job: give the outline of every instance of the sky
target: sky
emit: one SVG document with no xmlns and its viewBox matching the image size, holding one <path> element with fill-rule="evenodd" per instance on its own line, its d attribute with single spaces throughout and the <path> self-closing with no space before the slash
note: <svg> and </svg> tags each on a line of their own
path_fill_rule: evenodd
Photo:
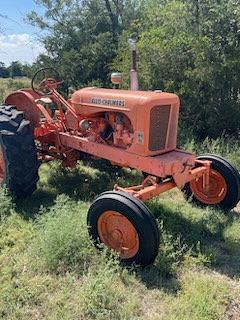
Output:
<svg viewBox="0 0 240 320">
<path fill-rule="evenodd" d="M 13 61 L 20 61 L 23 63 L 31 63 L 35 61 L 38 55 L 44 51 L 43 45 L 37 40 L 37 36 L 42 31 L 28 24 L 24 20 L 26 14 L 32 10 L 34 10 L 39 13 L 40 13 L 44 10 L 35 4 L 34 0 L 0 0 L 0 61 L 8 65 Z"/>
</svg>

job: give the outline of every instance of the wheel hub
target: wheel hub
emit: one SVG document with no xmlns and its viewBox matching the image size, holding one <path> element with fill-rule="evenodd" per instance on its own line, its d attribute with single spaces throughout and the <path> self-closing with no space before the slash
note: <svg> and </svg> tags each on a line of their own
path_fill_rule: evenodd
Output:
<svg viewBox="0 0 240 320">
<path fill-rule="evenodd" d="M 97 226 L 100 239 L 107 247 L 116 251 L 119 253 L 120 258 L 127 259 L 132 257 L 136 255 L 139 249 L 139 238 L 136 230 L 132 223 L 123 215 L 116 211 L 105 211 L 100 217 L 98 221 L 98 225 Z"/>
<path fill-rule="evenodd" d="M 196 198 L 196 199 L 205 204 L 209 205 L 213 205 L 218 204 L 222 201 L 223 201 L 227 193 L 227 184 L 224 178 L 218 171 L 211 169 L 209 175 L 209 185 L 206 189 L 204 186 L 203 177 L 197 179 L 190 182 L 190 186 L 192 192 Z"/>
<path fill-rule="evenodd" d="M 120 230 L 116 229 L 118 230 L 114 230 L 111 235 L 114 241 L 121 242 L 122 238 L 123 238 L 123 236 Z"/>
</svg>

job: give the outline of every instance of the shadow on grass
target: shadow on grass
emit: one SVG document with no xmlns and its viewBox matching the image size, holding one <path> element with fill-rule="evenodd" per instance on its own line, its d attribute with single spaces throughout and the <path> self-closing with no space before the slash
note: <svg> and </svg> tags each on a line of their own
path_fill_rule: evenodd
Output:
<svg viewBox="0 0 240 320">
<path fill-rule="evenodd" d="M 16 208 L 17 212 L 27 219 L 34 219 L 43 212 L 48 210 L 50 207 L 54 205 L 57 194 L 54 192 L 49 190 L 39 189 L 35 191 L 33 195 L 24 199 L 20 199 L 16 201 Z"/>
<path fill-rule="evenodd" d="M 141 269 L 137 269 L 136 274 L 139 279 L 143 282 L 148 289 L 160 289 L 164 291 L 166 293 L 175 295 L 178 291 L 180 288 L 180 284 L 177 275 L 174 273 L 170 273 L 170 269 L 166 274 L 167 269 L 163 272 L 158 266 L 154 265 L 149 266 Z"/>
<path fill-rule="evenodd" d="M 63 193 L 67 195 L 76 201 L 80 200 L 85 201 L 92 201 L 96 196 L 105 191 L 112 190 L 117 182 L 122 185 L 128 185 L 132 183 L 138 183 L 139 178 L 139 174 L 135 172 L 128 171 L 117 167 L 112 166 L 108 161 L 101 160 L 95 161 L 86 161 L 82 162 L 82 165 L 78 166 L 74 169 L 71 169 L 60 167 L 55 168 L 48 179 L 48 184 L 50 188 L 54 188 L 58 194 Z"/>
<path fill-rule="evenodd" d="M 196 257 L 197 261 L 204 265 L 204 261 L 198 261 L 199 253 L 202 260 L 202 255 L 206 257 L 206 266 L 221 273 L 233 278 L 240 275 L 240 242 L 239 247 L 236 251 L 236 241 L 234 237 L 231 244 L 231 239 L 227 239 L 224 236 L 224 232 L 228 226 L 231 226 L 234 222 L 239 221 L 239 213 L 233 211 L 228 214 L 218 211 L 207 209 L 199 209 L 189 204 L 177 204 L 172 201 L 172 207 L 161 204 L 158 202 L 149 203 L 149 207 L 152 212 L 158 221 L 162 221 L 164 230 L 171 235 L 173 241 L 179 238 L 181 243 L 180 245 L 185 253 L 189 251 L 191 256 Z M 174 251 L 174 256 L 178 252 L 179 248 L 173 248 L 172 253 L 170 249 L 170 256 Z M 191 214 L 185 214 L 184 210 L 188 210 L 192 211 Z M 180 252 L 177 259 L 181 260 L 182 256 Z M 198 219 L 197 214 L 201 212 L 202 216 Z M 167 258 L 166 261 L 171 263 L 171 259 Z M 171 265 L 170 263 L 169 270 L 171 273 Z M 175 263 L 174 258 L 172 263 Z M 235 248 L 235 250 L 230 249 Z"/>
<path fill-rule="evenodd" d="M 55 162 L 43 165 L 40 171 L 40 180 L 38 188 L 33 194 L 32 196 L 22 199 L 16 201 L 16 210 L 22 215 L 27 218 L 35 219 L 40 214 L 48 210 L 52 206 L 53 206 L 58 195 L 65 194 L 75 201 L 81 201 L 92 202 L 96 196 L 105 191 L 112 190 L 115 184 L 119 182 L 122 186 L 131 184 L 138 183 L 139 179 L 139 173 L 113 166 L 107 161 L 101 160 L 81 161 L 81 164 L 74 169 L 71 169 L 62 167 L 61 163 Z"/>
</svg>

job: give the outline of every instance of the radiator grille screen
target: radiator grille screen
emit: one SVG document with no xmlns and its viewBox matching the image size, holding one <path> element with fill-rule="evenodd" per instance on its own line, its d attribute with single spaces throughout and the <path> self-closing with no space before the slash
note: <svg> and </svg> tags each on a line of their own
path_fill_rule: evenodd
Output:
<svg viewBox="0 0 240 320">
<path fill-rule="evenodd" d="M 150 116 L 150 122 L 149 143 L 149 150 L 152 151 L 162 150 L 165 149 L 166 143 L 167 134 L 169 122 L 169 119 L 171 108 L 170 104 L 166 106 L 156 106 L 151 109 Z"/>
</svg>

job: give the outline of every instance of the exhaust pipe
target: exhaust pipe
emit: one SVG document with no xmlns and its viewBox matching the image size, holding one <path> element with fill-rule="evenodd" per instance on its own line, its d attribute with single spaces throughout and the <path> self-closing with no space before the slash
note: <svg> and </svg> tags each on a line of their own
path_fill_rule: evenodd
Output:
<svg viewBox="0 0 240 320">
<path fill-rule="evenodd" d="M 129 39 L 129 41 L 128 41 L 130 45 L 131 49 L 132 60 L 132 64 L 130 74 L 130 89 L 134 91 L 140 90 L 139 89 L 138 79 L 137 66 L 137 57 L 136 44 L 136 40 L 134 39 Z"/>
</svg>

